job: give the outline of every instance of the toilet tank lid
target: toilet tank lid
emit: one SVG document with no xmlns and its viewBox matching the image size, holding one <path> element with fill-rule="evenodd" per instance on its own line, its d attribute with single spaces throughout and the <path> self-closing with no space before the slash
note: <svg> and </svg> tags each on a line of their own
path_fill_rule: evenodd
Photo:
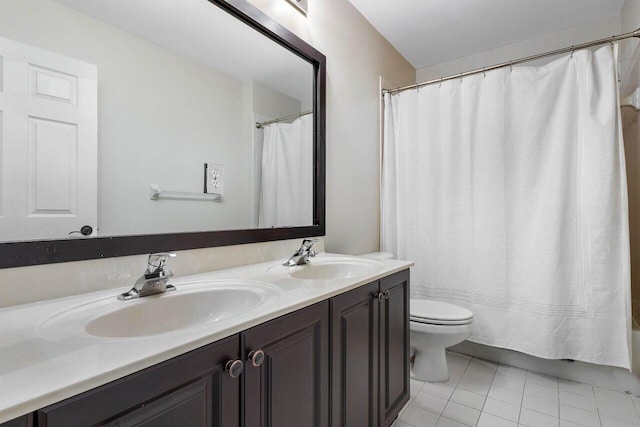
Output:
<svg viewBox="0 0 640 427">
<path fill-rule="evenodd" d="M 433 300 L 415 299 L 410 299 L 410 317 L 423 319 L 446 320 L 465 320 L 473 317 L 473 313 L 466 308 L 451 304 Z"/>
</svg>

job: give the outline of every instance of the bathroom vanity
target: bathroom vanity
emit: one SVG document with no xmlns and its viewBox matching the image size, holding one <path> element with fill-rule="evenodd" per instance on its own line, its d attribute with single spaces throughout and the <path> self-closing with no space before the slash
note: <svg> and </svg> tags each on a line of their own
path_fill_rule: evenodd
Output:
<svg viewBox="0 0 640 427">
<path fill-rule="evenodd" d="M 194 293 L 202 300 L 215 289 L 239 289 L 263 284 L 268 290 L 248 311 L 217 319 L 201 319 L 179 329 L 161 332 L 143 327 L 126 332 L 112 325 L 104 329 L 87 327 L 103 316 L 110 316 L 113 302 L 126 320 L 130 302 L 116 300 L 117 292 L 102 292 L 18 307 L 0 313 L 0 321 L 4 325 L 2 340 L 15 339 L 14 353 L 0 356 L 5 373 L 0 374 L 3 393 L 0 397 L 0 420 L 13 419 L 0 426 L 177 425 L 212 426 L 390 426 L 409 397 L 409 262 L 390 260 L 374 260 L 321 254 L 308 266 L 284 267 L 277 261 L 175 279 L 175 292 L 138 299 L 148 313 L 165 301 L 181 301 Z M 24 352 L 24 348 L 37 348 L 41 354 L 35 356 Z M 85 307 L 91 307 L 91 316 L 85 317 Z M 40 356 L 40 361 L 24 360 Z M 17 318 L 28 320 L 18 325 Z M 171 319 L 170 309 L 163 308 Z"/>
</svg>

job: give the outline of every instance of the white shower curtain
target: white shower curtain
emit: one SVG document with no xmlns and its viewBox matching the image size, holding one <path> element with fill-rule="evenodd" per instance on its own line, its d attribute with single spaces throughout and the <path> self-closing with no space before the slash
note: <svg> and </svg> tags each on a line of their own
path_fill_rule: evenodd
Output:
<svg viewBox="0 0 640 427">
<path fill-rule="evenodd" d="M 309 226 L 313 224 L 313 177 L 314 173 L 313 158 L 313 116 L 309 114 L 297 119 L 291 123 L 276 123 L 264 126 L 264 135 L 262 159 L 261 190 L 259 221 L 259 227 Z"/>
<path fill-rule="evenodd" d="M 540 67 L 507 68 L 385 97 L 385 128 L 383 170 L 382 249 L 417 263 L 412 273 L 412 297 L 447 301 L 470 308 L 475 314 L 470 341 L 511 349 L 550 359 L 569 359 L 630 368 L 630 275 L 628 215 L 624 155 L 619 125 L 615 56 L 609 45 L 595 51 L 582 50 Z"/>
</svg>

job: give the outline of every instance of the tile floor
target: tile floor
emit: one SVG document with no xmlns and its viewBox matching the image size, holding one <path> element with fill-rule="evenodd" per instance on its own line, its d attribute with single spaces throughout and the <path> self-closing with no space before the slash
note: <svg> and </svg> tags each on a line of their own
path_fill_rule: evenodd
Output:
<svg viewBox="0 0 640 427">
<path fill-rule="evenodd" d="M 467 426 L 492 427 L 640 427 L 640 398 L 600 388 L 586 384 L 569 381 L 513 367 L 449 352 L 448 357 L 451 378 L 446 382 L 427 383 L 411 379 L 411 398 L 392 427 L 463 427 Z"/>
</svg>

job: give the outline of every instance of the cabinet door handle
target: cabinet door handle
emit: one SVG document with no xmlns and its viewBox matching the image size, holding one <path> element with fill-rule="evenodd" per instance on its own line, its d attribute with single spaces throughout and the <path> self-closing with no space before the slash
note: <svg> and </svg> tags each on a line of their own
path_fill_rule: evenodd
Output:
<svg viewBox="0 0 640 427">
<path fill-rule="evenodd" d="M 385 290 L 384 293 L 384 297 L 387 301 L 390 297 L 390 292 L 389 290 Z"/>
<path fill-rule="evenodd" d="M 383 292 L 379 292 L 375 294 L 374 293 L 374 298 L 376 298 L 381 302 L 383 301 L 385 297 Z"/>
<path fill-rule="evenodd" d="M 252 365 L 252 366 L 257 367 L 261 366 L 264 361 L 265 355 L 263 351 L 261 350 L 253 350 L 255 351 L 251 351 L 248 355 L 248 359 L 249 359 Z"/>
<path fill-rule="evenodd" d="M 240 376 L 243 371 L 244 367 L 243 361 L 239 360 L 230 360 L 226 363 L 225 368 L 225 370 L 231 378 L 236 378 Z"/>
</svg>

